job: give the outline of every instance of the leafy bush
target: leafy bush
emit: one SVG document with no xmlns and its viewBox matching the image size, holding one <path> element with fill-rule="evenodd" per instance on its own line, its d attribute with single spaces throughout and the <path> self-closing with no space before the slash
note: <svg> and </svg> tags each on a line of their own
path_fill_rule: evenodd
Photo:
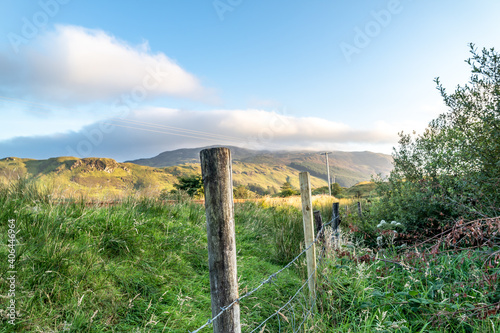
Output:
<svg viewBox="0 0 500 333">
<path fill-rule="evenodd" d="M 174 185 L 175 188 L 182 191 L 186 191 L 190 196 L 200 195 L 204 193 L 203 188 L 203 181 L 201 175 L 190 175 L 192 176 L 179 177 L 178 179 L 179 183 Z"/>
<path fill-rule="evenodd" d="M 495 216 L 499 213 L 500 195 L 498 188 L 500 180 L 500 55 L 493 49 L 483 49 L 480 55 L 471 43 L 471 58 L 466 61 L 471 67 L 471 78 L 469 84 L 457 87 L 454 93 L 448 94 L 437 77 L 435 82 L 449 110 L 430 123 L 423 134 L 415 136 L 400 133 L 399 149 L 394 151 L 394 169 L 386 182 L 379 181 L 377 186 L 381 199 L 372 211 L 372 216 L 375 220 L 392 219 L 404 222 L 409 232 L 426 233 L 435 233 L 446 224 L 460 217 L 471 219 L 487 216 Z"/>
<path fill-rule="evenodd" d="M 233 189 L 233 195 L 235 199 L 246 199 L 253 198 L 257 197 L 256 193 L 255 193 L 251 191 L 246 187 L 242 185 L 240 185 Z"/>
<path fill-rule="evenodd" d="M 290 182 L 286 181 L 281 187 L 281 191 L 278 194 L 278 196 L 283 197 L 287 197 L 300 194 L 300 192 L 293 188 L 293 187 Z"/>
</svg>

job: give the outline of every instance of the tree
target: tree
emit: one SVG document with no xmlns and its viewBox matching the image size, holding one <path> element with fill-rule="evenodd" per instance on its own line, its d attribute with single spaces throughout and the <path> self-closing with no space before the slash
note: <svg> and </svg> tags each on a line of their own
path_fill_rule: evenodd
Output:
<svg viewBox="0 0 500 333">
<path fill-rule="evenodd" d="M 244 199 L 255 198 L 256 196 L 256 194 L 248 189 L 247 187 L 243 185 L 240 185 L 233 189 L 233 195 L 235 199 Z"/>
<path fill-rule="evenodd" d="M 483 49 L 480 54 L 472 43 L 469 48 L 472 56 L 465 62 L 471 66 L 471 77 L 469 83 L 463 86 L 458 86 L 454 92 L 449 95 L 438 77 L 434 80 L 449 110 L 432 121 L 422 135 L 400 133 L 399 149 L 393 151 L 394 169 L 389 178 L 389 182 L 381 185 L 384 209 L 379 208 L 379 213 L 387 214 L 386 218 L 403 219 L 410 229 L 429 228 L 429 221 L 435 227 L 447 221 L 460 217 L 474 218 L 481 216 L 497 214 L 499 205 L 500 157 L 500 55 L 493 49 Z"/>
<path fill-rule="evenodd" d="M 269 191 L 269 185 L 267 189 L 260 185 L 256 184 L 248 184 L 247 187 L 249 190 L 259 195 L 265 195 L 270 194 Z"/>
<path fill-rule="evenodd" d="M 281 190 L 278 196 L 285 197 L 291 196 L 299 194 L 299 192 L 295 190 L 292 186 L 290 182 L 286 181 L 280 188 Z"/>
<path fill-rule="evenodd" d="M 343 189 L 338 183 L 335 183 L 331 184 L 331 192 L 333 196 L 337 196 L 341 194 Z"/>
<path fill-rule="evenodd" d="M 200 195 L 204 193 L 203 188 L 203 183 L 201 175 L 192 175 L 190 176 L 182 176 L 178 178 L 179 183 L 178 184 L 174 184 L 174 187 L 179 190 L 185 191 L 191 196 Z"/>
<path fill-rule="evenodd" d="M 329 193 L 328 190 L 328 186 L 325 186 L 317 188 L 311 190 L 312 195 L 324 195 Z"/>
</svg>

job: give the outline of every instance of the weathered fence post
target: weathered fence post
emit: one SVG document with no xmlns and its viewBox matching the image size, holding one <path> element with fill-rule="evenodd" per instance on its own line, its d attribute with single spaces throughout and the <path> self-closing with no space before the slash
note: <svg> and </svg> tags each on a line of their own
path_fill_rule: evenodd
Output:
<svg viewBox="0 0 500 333">
<path fill-rule="evenodd" d="M 362 214 L 361 202 L 358 201 L 357 203 L 358 215 L 361 219 L 363 217 Z"/>
<path fill-rule="evenodd" d="M 239 297 L 238 292 L 235 238 L 235 230 L 233 204 L 232 175 L 231 157 L 230 150 L 226 148 L 213 148 L 200 151 L 202 175 L 204 186 L 208 244 L 212 318 Z M 213 333 L 240 333 L 240 304 L 236 303 L 213 322 Z"/>
<path fill-rule="evenodd" d="M 310 293 L 311 301 L 315 299 L 316 265 L 316 257 L 314 241 L 314 233 L 313 214 L 311 196 L 310 176 L 308 172 L 301 172 L 299 175 L 302 206 L 303 219 L 305 242 L 305 247 L 312 245 L 306 253 L 308 277 L 310 277 L 308 284 Z"/>
<path fill-rule="evenodd" d="M 335 232 L 337 232 L 339 224 L 340 224 L 339 205 L 339 203 L 337 202 L 332 204 L 332 219 L 334 220 L 333 224 L 333 228 Z"/>
<path fill-rule="evenodd" d="M 322 249 L 320 253 L 320 257 L 322 257 L 324 253 L 325 247 L 324 241 L 325 239 L 324 234 L 325 236 L 325 231 L 323 228 L 323 224 L 321 212 L 317 210 L 313 212 L 313 213 L 316 229 L 316 235 L 318 235 L 318 242 L 322 242 Z M 318 233 L 321 231 L 321 234 Z"/>
<path fill-rule="evenodd" d="M 314 211 L 313 210 L 313 214 L 316 228 L 316 235 L 321 229 L 323 224 L 322 219 L 321 212 L 318 210 Z"/>
<path fill-rule="evenodd" d="M 337 202 L 332 204 L 332 218 L 333 222 L 332 226 L 333 232 L 333 237 L 334 241 L 333 242 L 334 246 L 338 246 L 339 236 L 338 228 L 340 224 L 341 221 L 339 213 L 339 203 Z"/>
</svg>

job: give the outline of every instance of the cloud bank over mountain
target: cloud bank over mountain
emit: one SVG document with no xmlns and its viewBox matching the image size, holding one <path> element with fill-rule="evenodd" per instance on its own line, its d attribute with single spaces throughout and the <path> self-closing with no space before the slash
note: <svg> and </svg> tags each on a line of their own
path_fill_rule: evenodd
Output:
<svg viewBox="0 0 500 333">
<path fill-rule="evenodd" d="M 314 117 L 300 117 L 277 112 L 253 109 L 247 110 L 229 110 L 195 111 L 151 107 L 130 112 L 127 118 L 111 118 L 86 126 L 79 131 L 75 131 L 51 135 L 31 137 L 18 137 L 0 142 L 0 157 L 15 156 L 19 157 L 42 158 L 61 156 L 90 157 L 110 157 L 120 161 L 137 158 L 153 156 L 163 151 L 187 147 L 197 147 L 209 145 L 233 145 L 245 148 L 275 150 L 288 149 L 319 150 L 323 149 L 388 151 L 396 138 L 381 125 L 366 130 L 354 129 L 346 125 Z"/>
</svg>

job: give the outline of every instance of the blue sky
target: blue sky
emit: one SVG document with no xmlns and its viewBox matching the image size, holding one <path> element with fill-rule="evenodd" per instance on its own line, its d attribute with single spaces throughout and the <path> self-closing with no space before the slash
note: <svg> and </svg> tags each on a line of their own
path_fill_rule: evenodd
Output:
<svg viewBox="0 0 500 333">
<path fill-rule="evenodd" d="M 500 47 L 500 3 L 496 1 L 415 1 L 407 0 L 325 1 L 204 0 L 188 1 L 104 1 L 56 0 L 28 1 L 0 0 L 0 114 L 0 158 L 9 156 L 44 158 L 66 155 L 110 157 L 119 160 L 153 156 L 166 150 L 215 144 L 228 144 L 257 149 L 299 149 L 391 152 L 401 130 L 422 132 L 428 122 L 446 110 L 432 80 L 438 75 L 449 90 L 468 81 L 469 69 L 463 61 L 469 56 L 467 43 L 472 42 L 479 47 Z"/>
</svg>

